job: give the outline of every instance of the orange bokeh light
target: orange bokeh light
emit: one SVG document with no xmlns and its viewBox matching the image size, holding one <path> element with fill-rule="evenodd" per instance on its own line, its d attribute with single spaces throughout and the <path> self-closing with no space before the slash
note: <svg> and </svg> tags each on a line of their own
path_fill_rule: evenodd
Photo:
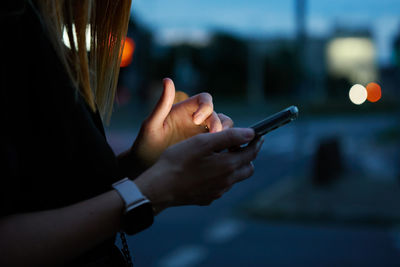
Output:
<svg viewBox="0 0 400 267">
<path fill-rule="evenodd" d="M 381 88 L 379 84 L 372 82 L 366 86 L 366 87 L 368 95 L 367 96 L 367 100 L 371 102 L 377 102 L 381 97 Z"/>
<path fill-rule="evenodd" d="M 122 54 L 121 62 L 120 67 L 127 67 L 132 62 L 134 50 L 135 48 L 135 43 L 132 38 L 126 37 L 124 46 Z"/>
</svg>

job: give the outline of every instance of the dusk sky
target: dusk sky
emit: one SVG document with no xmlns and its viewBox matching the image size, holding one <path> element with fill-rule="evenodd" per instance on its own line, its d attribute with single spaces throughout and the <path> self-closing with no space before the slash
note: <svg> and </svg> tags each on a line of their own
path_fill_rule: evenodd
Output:
<svg viewBox="0 0 400 267">
<path fill-rule="evenodd" d="M 132 13 L 138 21 L 153 31 L 160 42 L 170 42 L 181 39 L 194 39 L 200 42 L 207 38 L 208 34 L 215 30 L 224 30 L 245 38 L 261 38 L 278 36 L 293 37 L 295 29 L 294 14 L 294 0 L 177 0 L 133 0 L 132 7 Z M 379 61 L 384 64 L 390 61 L 391 45 L 393 38 L 400 30 L 400 0 L 309 0 L 307 4 L 307 26 L 308 34 L 312 36 L 328 36 L 336 24 L 357 27 L 367 27 L 371 29 L 378 52 Z"/>
</svg>

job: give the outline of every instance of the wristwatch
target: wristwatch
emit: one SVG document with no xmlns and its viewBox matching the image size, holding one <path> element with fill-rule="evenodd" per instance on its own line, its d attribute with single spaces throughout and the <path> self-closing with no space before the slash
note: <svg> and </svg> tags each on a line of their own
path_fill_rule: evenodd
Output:
<svg viewBox="0 0 400 267">
<path fill-rule="evenodd" d="M 151 203 L 141 192 L 134 182 L 127 178 L 122 179 L 122 180 L 115 182 L 112 186 L 119 194 L 123 200 L 125 205 L 125 209 L 123 215 L 121 227 L 124 232 L 129 235 L 132 235 L 147 228 L 152 225 L 154 220 L 154 216 L 152 207 Z"/>
</svg>

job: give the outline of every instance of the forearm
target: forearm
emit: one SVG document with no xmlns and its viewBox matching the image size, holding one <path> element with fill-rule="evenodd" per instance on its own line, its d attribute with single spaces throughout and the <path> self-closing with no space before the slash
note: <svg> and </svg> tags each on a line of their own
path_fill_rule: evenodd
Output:
<svg viewBox="0 0 400 267">
<path fill-rule="evenodd" d="M 123 208 L 123 202 L 116 191 L 113 190 L 88 200 L 63 208 L 53 210 L 31 213 L 13 215 L 0 219 L 0 266 L 35 266 L 49 264 L 60 264 L 76 257 L 112 236 L 119 230 L 120 224 L 120 220 Z"/>
</svg>

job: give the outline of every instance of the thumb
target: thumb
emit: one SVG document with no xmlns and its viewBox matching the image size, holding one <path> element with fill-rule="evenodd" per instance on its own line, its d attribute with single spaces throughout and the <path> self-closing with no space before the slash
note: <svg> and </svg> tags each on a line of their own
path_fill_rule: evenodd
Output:
<svg viewBox="0 0 400 267">
<path fill-rule="evenodd" d="M 203 146 L 199 149 L 202 149 L 204 153 L 215 152 L 221 151 L 233 147 L 242 145 L 247 143 L 254 139 L 255 135 L 254 130 L 250 128 L 231 128 L 219 132 L 213 133 L 207 133 L 200 136 L 207 140 L 203 140 L 206 145 Z"/>
<path fill-rule="evenodd" d="M 163 80 L 163 92 L 160 98 L 150 116 L 148 120 L 148 122 L 151 127 L 162 126 L 172 107 L 174 101 L 175 95 L 175 87 L 173 82 L 170 78 L 166 78 L 164 79 Z"/>
</svg>

